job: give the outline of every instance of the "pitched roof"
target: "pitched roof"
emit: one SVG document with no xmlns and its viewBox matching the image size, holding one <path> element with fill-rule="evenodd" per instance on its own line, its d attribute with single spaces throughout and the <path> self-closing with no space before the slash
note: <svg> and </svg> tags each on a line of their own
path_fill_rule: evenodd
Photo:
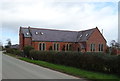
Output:
<svg viewBox="0 0 120 81">
<path fill-rule="evenodd" d="M 91 29 L 82 31 L 79 31 L 77 37 L 77 42 L 83 42 L 87 40 L 88 40 L 88 39 L 93 32 L 95 28 Z"/>
<path fill-rule="evenodd" d="M 21 27 L 20 28 L 21 33 L 25 36 L 23 37 L 31 37 L 31 35 L 28 29 L 29 28 L 25 28 Z"/>
<path fill-rule="evenodd" d="M 87 30 L 81 31 L 72 31 L 58 30 L 48 29 L 36 28 L 32 28 L 30 27 L 26 28 L 20 27 L 21 33 L 23 33 L 24 37 L 31 37 L 32 39 L 32 41 L 51 41 L 66 42 L 82 42 L 87 40 L 94 30 L 95 28 Z"/>
</svg>

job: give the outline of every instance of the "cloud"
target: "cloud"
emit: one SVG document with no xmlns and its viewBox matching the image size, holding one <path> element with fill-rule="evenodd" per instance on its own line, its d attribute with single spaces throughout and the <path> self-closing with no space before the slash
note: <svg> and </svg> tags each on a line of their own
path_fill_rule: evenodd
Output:
<svg viewBox="0 0 120 81">
<path fill-rule="evenodd" d="M 18 33 L 20 25 L 21 26 L 29 26 L 47 28 L 59 29 L 70 30 L 82 30 L 96 27 L 97 25 L 101 31 L 102 28 L 103 30 L 104 28 L 104 34 L 105 38 L 109 41 L 113 39 L 117 40 L 117 27 L 118 21 L 117 6 L 117 2 L 72 2 L 74 1 L 70 2 L 54 1 L 34 0 L 15 0 L 11 2 L 10 0 L 2 0 L 2 7 L 0 10 L 1 13 L 2 11 L 2 22 L 3 32 L 9 32 L 12 34 L 17 34 L 16 38 L 18 38 Z M 112 30 L 116 31 L 114 33 L 110 33 L 114 31 Z M 13 36 L 11 34 L 11 40 Z M 18 43 L 18 39 L 17 41 L 14 43 Z M 13 40 L 15 41 L 14 38 Z M 10 37 L 9 35 L 8 37 Z M 4 36 L 4 33 L 3 34 Z M 7 36 L 6 37 L 7 39 Z"/>
</svg>

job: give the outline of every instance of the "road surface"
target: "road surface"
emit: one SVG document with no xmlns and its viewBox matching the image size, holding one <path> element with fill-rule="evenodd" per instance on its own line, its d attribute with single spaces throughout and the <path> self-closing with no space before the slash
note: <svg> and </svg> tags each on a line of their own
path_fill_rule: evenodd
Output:
<svg viewBox="0 0 120 81">
<path fill-rule="evenodd" d="M 0 51 L 0 81 L 2 80 L 2 51 Z"/>
<path fill-rule="evenodd" d="M 6 55 L 3 54 L 2 57 L 2 64 L 3 62 L 2 67 L 2 78 L 5 79 L 77 79 L 79 78 L 75 77 L 62 73 L 52 70 L 42 67 L 29 63 L 22 61 L 18 59 L 16 59 L 10 56 Z"/>
</svg>

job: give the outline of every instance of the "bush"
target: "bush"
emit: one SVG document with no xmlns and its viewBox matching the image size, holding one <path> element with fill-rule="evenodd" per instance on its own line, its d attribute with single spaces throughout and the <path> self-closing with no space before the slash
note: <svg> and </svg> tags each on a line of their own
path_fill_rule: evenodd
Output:
<svg viewBox="0 0 120 81">
<path fill-rule="evenodd" d="M 53 63 L 58 64 L 69 66 L 76 67 L 76 68 L 80 68 L 88 70 L 103 72 L 107 73 L 111 73 L 120 74 L 120 56 L 115 56 L 109 55 L 102 53 L 89 53 L 73 52 L 57 52 L 49 51 L 51 52 L 47 51 L 39 51 L 31 50 L 30 53 L 30 57 L 36 60 L 40 60 L 49 62 Z"/>
<path fill-rule="evenodd" d="M 24 55 L 28 57 L 29 57 L 30 51 L 34 49 L 32 46 L 25 46 L 23 49 Z"/>
<path fill-rule="evenodd" d="M 6 52 L 9 53 L 17 55 L 20 55 L 21 53 L 21 51 L 17 49 L 13 48 L 8 48 L 7 47 Z"/>
<path fill-rule="evenodd" d="M 19 50 L 14 50 L 14 54 L 17 55 L 21 55 L 21 51 Z"/>
<path fill-rule="evenodd" d="M 8 53 L 12 53 L 13 54 L 15 49 L 11 48 L 6 48 L 6 52 Z"/>
</svg>

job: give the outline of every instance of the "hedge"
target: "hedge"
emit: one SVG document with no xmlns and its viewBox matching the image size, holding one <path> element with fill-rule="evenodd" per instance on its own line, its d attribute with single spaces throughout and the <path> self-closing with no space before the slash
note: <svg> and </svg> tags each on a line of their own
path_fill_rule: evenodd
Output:
<svg viewBox="0 0 120 81">
<path fill-rule="evenodd" d="M 108 54 L 98 53 L 89 53 L 73 52 L 61 52 L 45 51 L 41 51 L 31 50 L 30 53 L 30 58 L 35 60 L 39 60 L 46 61 L 52 63 L 63 65 L 70 66 L 78 68 L 82 68 L 83 69 L 95 71 L 109 73 L 120 74 L 120 56 L 106 55 Z"/>
<path fill-rule="evenodd" d="M 23 49 L 23 52 L 25 56 L 29 57 L 30 52 L 29 54 L 29 52 L 33 49 L 35 49 L 33 47 L 28 45 L 29 46 L 25 46 Z"/>
<path fill-rule="evenodd" d="M 8 48 L 7 47 L 6 52 L 9 53 L 17 55 L 20 55 L 21 53 L 21 51 L 17 49 L 13 48 Z"/>
</svg>

